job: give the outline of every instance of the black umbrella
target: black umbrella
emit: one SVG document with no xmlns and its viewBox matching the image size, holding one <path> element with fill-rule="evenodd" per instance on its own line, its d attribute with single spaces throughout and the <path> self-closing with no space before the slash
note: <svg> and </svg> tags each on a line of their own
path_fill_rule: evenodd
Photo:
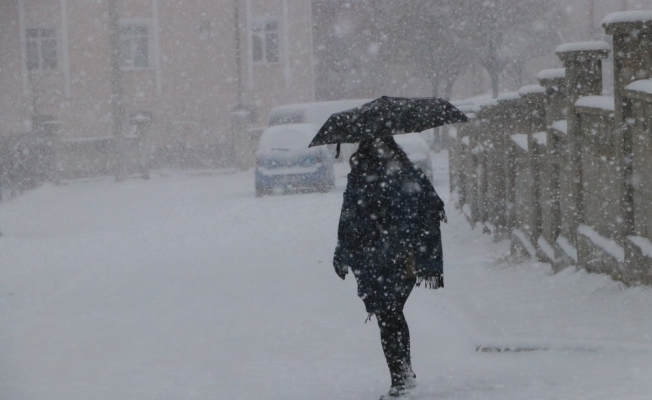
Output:
<svg viewBox="0 0 652 400">
<path fill-rule="evenodd" d="M 379 137 L 405 133 L 418 132 L 448 124 L 464 122 L 468 121 L 467 116 L 443 98 L 405 98 L 384 96 L 359 107 L 331 115 L 310 143 L 309 147 L 338 143 L 354 143 Z"/>
</svg>

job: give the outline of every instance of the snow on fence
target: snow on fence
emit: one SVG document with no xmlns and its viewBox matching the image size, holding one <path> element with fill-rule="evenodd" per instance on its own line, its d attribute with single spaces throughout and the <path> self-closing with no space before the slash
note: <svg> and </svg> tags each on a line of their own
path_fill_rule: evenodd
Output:
<svg viewBox="0 0 652 400">
<path fill-rule="evenodd" d="M 602 22 L 606 33 L 613 36 L 613 48 L 605 42 L 568 43 L 557 47 L 556 53 L 565 68 L 540 71 L 537 77 L 541 86 L 525 86 L 518 91 L 500 95 L 496 100 L 464 105 L 475 109 L 472 123 L 453 126 L 455 144 L 451 149 L 451 190 L 459 195 L 457 206 L 463 208 L 471 221 L 492 228 L 485 230 L 499 238 L 511 238 L 513 251 L 551 263 L 557 272 L 572 263 L 593 272 L 603 272 L 629 284 L 652 284 L 652 176 L 652 137 L 649 132 L 652 122 L 652 11 L 632 13 L 613 13 Z M 602 62 L 611 52 L 614 58 L 614 96 L 603 96 Z"/>
</svg>

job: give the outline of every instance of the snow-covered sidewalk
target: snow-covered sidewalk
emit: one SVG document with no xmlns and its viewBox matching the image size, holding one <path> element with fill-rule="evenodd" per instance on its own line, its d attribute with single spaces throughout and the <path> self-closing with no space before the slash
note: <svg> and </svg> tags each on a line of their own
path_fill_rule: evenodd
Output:
<svg viewBox="0 0 652 400">
<path fill-rule="evenodd" d="M 0 356 L 0 400 L 173 399 L 377 399 L 390 384 L 375 323 L 364 324 L 365 313 L 351 276 L 343 283 L 332 270 L 331 262 L 346 170 L 340 164 L 338 185 L 331 193 L 254 197 L 252 173 L 154 173 L 150 181 L 132 180 L 117 184 L 108 179 L 43 187 L 0 205 Z M 548 265 L 510 260 L 508 243 L 495 243 L 479 229 L 472 230 L 458 210 L 448 207 L 449 224 L 443 226 L 446 278 L 445 290 L 416 289 L 405 307 L 412 336 L 413 363 L 419 382 L 414 399 L 651 399 L 652 395 L 652 291 L 647 287 L 626 288 L 604 276 L 587 274 L 571 268 L 553 276 Z M 437 191 L 448 200 L 446 154 L 439 153 L 434 165 Z"/>
</svg>

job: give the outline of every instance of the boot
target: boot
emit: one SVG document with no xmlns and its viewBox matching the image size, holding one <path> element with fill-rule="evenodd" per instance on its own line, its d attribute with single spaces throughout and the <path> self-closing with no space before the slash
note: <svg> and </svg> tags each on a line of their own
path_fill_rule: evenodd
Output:
<svg viewBox="0 0 652 400">
<path fill-rule="evenodd" d="M 405 373 L 404 378 L 404 386 L 408 388 L 409 389 L 413 389 L 417 386 L 416 375 L 412 370 L 411 366 Z"/>
<path fill-rule="evenodd" d="M 400 386 L 392 386 L 389 390 L 387 394 L 381 396 L 379 400 L 401 400 L 408 399 L 411 391 L 411 389 L 404 385 Z"/>
</svg>

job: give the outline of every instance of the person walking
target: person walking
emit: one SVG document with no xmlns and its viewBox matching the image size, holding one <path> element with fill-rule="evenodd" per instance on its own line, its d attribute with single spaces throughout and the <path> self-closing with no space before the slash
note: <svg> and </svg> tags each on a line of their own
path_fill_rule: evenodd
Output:
<svg viewBox="0 0 652 400">
<path fill-rule="evenodd" d="M 436 289 L 444 286 L 443 275 L 443 259 L 440 229 L 440 221 L 446 222 L 444 204 L 423 172 L 412 164 L 405 153 L 390 135 L 361 141 L 358 149 L 350 158 L 351 171 L 344 196 L 338 231 L 338 240 L 333 261 L 334 270 L 340 278 L 344 280 L 350 268 L 357 281 L 358 294 L 364 303 L 369 318 L 376 317 L 380 331 L 381 342 L 391 379 L 391 388 L 381 399 L 395 399 L 408 395 L 416 385 L 416 376 L 411 365 L 409 328 L 403 313 L 404 306 L 413 288 L 423 283 L 428 288 Z"/>
</svg>

